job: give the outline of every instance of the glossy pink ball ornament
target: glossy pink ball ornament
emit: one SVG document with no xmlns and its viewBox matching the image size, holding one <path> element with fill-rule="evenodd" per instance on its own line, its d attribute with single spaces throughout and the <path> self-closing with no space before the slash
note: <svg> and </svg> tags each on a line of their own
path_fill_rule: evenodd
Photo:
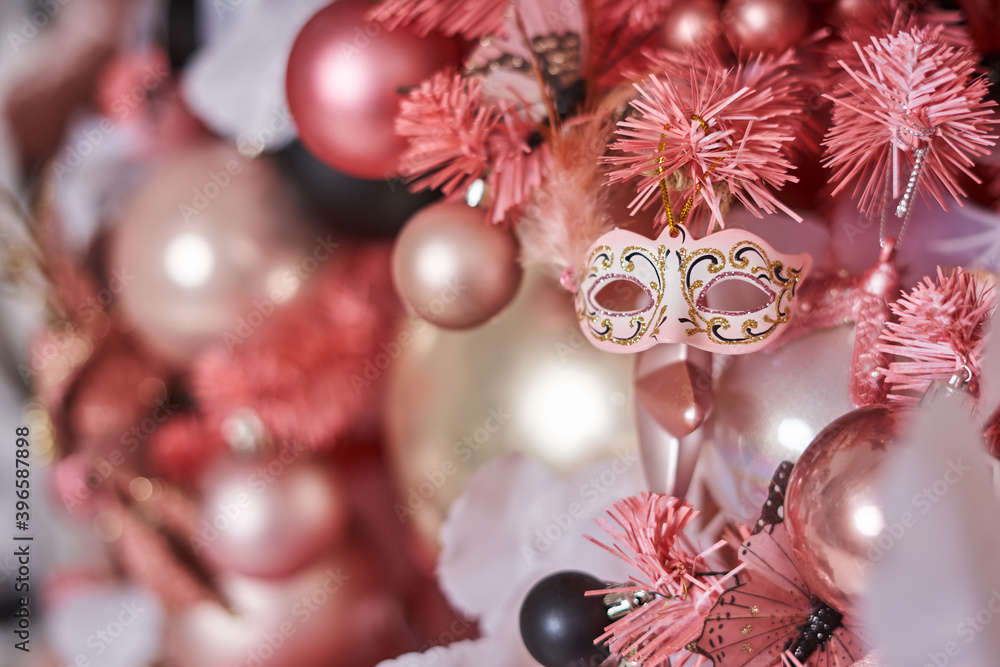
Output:
<svg viewBox="0 0 1000 667">
<path fill-rule="evenodd" d="M 342 487 L 330 469 L 317 463 L 299 462 L 285 463 L 279 458 L 243 463 L 228 461 L 208 473 L 203 484 L 204 491 L 201 503 L 201 531 L 197 538 L 197 551 L 219 570 L 261 578 L 287 577 L 316 560 L 340 541 L 346 529 L 348 516 L 348 502 Z"/>
<path fill-rule="evenodd" d="M 806 33 L 809 21 L 808 7 L 800 0 L 729 0 L 723 10 L 722 19 L 729 43 L 737 54 L 758 53 L 780 53 L 799 42 Z"/>
<path fill-rule="evenodd" d="M 397 238 L 393 251 L 392 272 L 397 291 L 410 310 L 425 320 L 445 329 L 468 329 L 484 323 L 505 308 L 515 296 L 521 283 L 522 269 L 519 260 L 519 246 L 511 231 L 486 222 L 485 211 L 459 202 L 442 202 L 425 207 L 408 221 Z"/>
<path fill-rule="evenodd" d="M 723 32 L 723 24 L 720 18 L 721 4 L 718 0 L 691 0 L 687 2 L 676 2 L 663 18 L 661 33 L 664 45 L 674 50 L 683 51 L 687 49 L 708 47 L 718 53 L 726 47 Z"/>
<path fill-rule="evenodd" d="M 295 40 L 287 67 L 286 90 L 289 107 L 302 142 L 316 157 L 335 169 L 351 176 L 376 180 L 396 174 L 398 158 L 408 143 L 394 132 L 394 124 L 400 98 L 400 89 L 416 86 L 437 70 L 460 63 L 461 50 L 457 41 L 437 35 L 421 37 L 402 28 L 390 32 L 377 23 L 365 20 L 365 15 L 373 5 L 368 0 L 339 0 L 322 9 L 309 20 Z"/>
<path fill-rule="evenodd" d="M 842 613 L 854 612 L 867 588 L 868 570 L 899 537 L 886 529 L 889 524 L 905 526 L 906 517 L 887 517 L 883 515 L 879 492 L 883 464 L 900 439 L 901 432 L 911 411 L 905 407 L 877 405 L 858 409 L 835 420 L 819 433 L 795 465 L 788 484 L 785 503 L 785 519 L 794 559 L 803 578 L 815 594 Z"/>
</svg>

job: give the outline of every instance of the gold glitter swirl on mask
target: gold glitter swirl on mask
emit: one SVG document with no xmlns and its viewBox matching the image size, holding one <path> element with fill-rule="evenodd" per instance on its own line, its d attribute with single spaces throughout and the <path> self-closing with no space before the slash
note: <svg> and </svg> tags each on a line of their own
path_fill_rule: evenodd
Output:
<svg viewBox="0 0 1000 667">
<path fill-rule="evenodd" d="M 785 298 L 790 296 L 799 279 L 797 272 L 788 278 L 781 278 L 780 273 L 785 265 L 779 261 L 771 261 L 763 248 L 754 242 L 747 240 L 735 244 L 728 253 L 712 248 L 701 249 L 690 254 L 683 248 L 679 250 L 681 261 L 678 268 L 683 288 L 682 292 L 688 307 L 688 318 L 694 324 L 684 332 L 688 337 L 703 333 L 714 343 L 722 345 L 738 345 L 754 343 L 766 339 L 782 324 L 788 321 L 790 313 L 781 311 Z M 697 259 L 711 254 L 717 261 L 707 267 L 708 273 L 717 274 L 727 268 L 745 271 L 750 264 L 750 259 L 745 255 L 737 259 L 737 253 L 747 249 L 753 249 L 765 264 L 750 268 L 750 274 L 765 273 L 769 281 L 781 289 L 776 295 L 773 307 L 776 317 L 765 313 L 761 319 L 770 327 L 761 333 L 753 331 L 761 324 L 755 319 L 743 320 L 739 339 L 720 338 L 716 332 L 729 330 L 732 324 L 729 318 L 721 315 L 708 318 L 698 310 L 695 304 L 695 292 L 704 287 L 704 281 L 696 280 L 688 284 L 688 270 Z"/>
<path fill-rule="evenodd" d="M 588 329 L 595 339 L 629 347 L 643 339 L 650 324 L 643 313 L 634 314 L 628 321 L 630 328 L 630 335 L 626 337 L 616 336 L 613 329 L 611 319 L 606 317 L 590 302 L 590 298 L 583 288 L 586 277 L 580 283 L 577 290 L 577 315 L 579 320 L 586 319 L 591 323 Z M 650 281 L 649 288 L 653 294 L 653 305 L 643 311 L 660 312 L 664 293 L 663 284 L 666 273 L 665 265 L 667 252 L 665 245 L 659 245 L 654 253 L 642 246 L 628 246 L 622 250 L 619 262 L 623 270 L 629 273 L 635 271 L 635 263 L 629 256 L 640 255 L 648 261 L 656 274 L 656 280 Z M 607 272 L 614 264 L 614 254 L 609 246 L 601 245 L 592 252 L 584 275 L 588 277 L 595 274 L 598 269 L 595 264 L 599 263 L 601 268 Z"/>
<path fill-rule="evenodd" d="M 609 270 L 613 264 L 613 252 L 609 245 L 601 245 L 594 249 L 587 263 L 588 270 L 592 268 L 595 260 L 599 256 L 603 254 L 605 257 L 601 263 L 601 267 L 605 270 Z"/>
</svg>

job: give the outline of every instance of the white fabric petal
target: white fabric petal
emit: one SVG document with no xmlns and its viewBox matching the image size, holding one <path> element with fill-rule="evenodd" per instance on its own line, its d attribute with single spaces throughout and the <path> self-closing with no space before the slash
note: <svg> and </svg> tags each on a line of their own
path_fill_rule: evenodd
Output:
<svg viewBox="0 0 1000 667">
<path fill-rule="evenodd" d="M 63 664 L 86 664 L 81 655 L 92 664 L 99 664 L 103 667 L 133 667 L 152 663 L 159 654 L 164 618 L 164 612 L 157 597 L 147 590 L 139 587 L 94 587 L 80 588 L 72 597 L 52 610 L 48 617 L 48 638 Z"/>
<path fill-rule="evenodd" d="M 986 454 L 977 424 L 968 418 L 968 410 L 956 396 L 939 395 L 932 405 L 918 415 L 911 436 L 888 460 L 884 478 L 884 509 L 886 528 L 878 544 L 867 606 L 870 627 L 877 647 L 887 667 L 931 664 L 966 667 L 1000 664 L 1000 525 L 996 519 L 1000 512 L 993 488 L 993 460 Z"/>
<path fill-rule="evenodd" d="M 466 667 L 473 665 L 480 667 L 523 667 L 537 667 L 537 663 L 521 663 L 512 661 L 507 647 L 495 640 L 488 638 L 455 642 L 447 646 L 438 646 L 422 653 L 410 653 L 379 663 L 376 667 Z"/>
<path fill-rule="evenodd" d="M 303 25 L 322 7 L 329 4 L 329 0 L 260 0 L 259 2 L 223 3 L 225 14 L 220 19 L 234 22 L 196 54 L 188 65 L 183 83 L 183 93 L 188 104 L 207 125 L 221 135 L 251 142 L 256 146 L 271 149 L 279 148 L 294 139 L 296 134 L 285 100 L 285 70 L 293 43 Z"/>
<path fill-rule="evenodd" d="M 609 581 L 626 580 L 630 571 L 624 562 L 584 539 L 584 535 L 604 536 L 593 522 L 611 503 L 644 490 L 638 458 L 634 452 L 622 453 L 616 458 L 590 465 L 568 479 L 560 478 L 529 457 L 513 454 L 485 465 L 472 478 L 465 494 L 454 504 L 441 533 L 442 548 L 438 576 L 443 590 L 457 609 L 480 620 L 481 630 L 488 636 L 519 613 L 520 602 L 536 580 L 559 570 L 579 570 Z"/>
</svg>

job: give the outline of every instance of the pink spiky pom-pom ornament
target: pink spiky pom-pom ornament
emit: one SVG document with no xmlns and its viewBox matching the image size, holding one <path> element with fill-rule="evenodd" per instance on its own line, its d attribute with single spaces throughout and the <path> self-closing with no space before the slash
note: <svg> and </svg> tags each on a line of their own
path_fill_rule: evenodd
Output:
<svg viewBox="0 0 1000 667">
<path fill-rule="evenodd" d="M 720 541 L 701 552 L 683 532 L 698 513 L 689 503 L 671 496 L 646 492 L 615 503 L 607 512 L 618 526 L 601 517 L 597 522 L 613 540 L 613 548 L 588 538 L 641 571 L 645 580 L 637 580 L 637 585 L 614 588 L 615 592 L 649 592 L 666 600 L 653 599 L 614 622 L 600 640 L 608 639 L 612 651 L 648 667 L 702 663 L 703 658 L 687 652 L 684 648 L 701 634 L 705 618 L 722 592 L 724 581 L 737 573 L 741 567 L 724 576 L 710 571 L 707 561 L 726 542 Z"/>
<path fill-rule="evenodd" d="M 995 305 L 994 288 L 974 274 L 958 269 L 948 276 L 939 267 L 936 281 L 928 278 L 892 305 L 895 321 L 887 324 L 878 347 L 878 351 L 898 358 L 880 371 L 885 377 L 889 401 L 915 403 L 934 380 L 947 381 L 954 374 L 965 369 L 968 374 L 969 390 L 975 397 L 979 394 L 980 368 L 985 342 L 985 325 Z"/>
<path fill-rule="evenodd" d="M 724 216 L 731 195 L 757 215 L 779 209 L 798 220 L 798 216 L 776 199 L 767 186 L 779 188 L 798 179 L 788 174 L 791 166 L 783 146 L 795 140 L 785 121 L 796 114 L 797 97 L 775 86 L 782 68 L 775 59 L 757 59 L 753 68 L 728 69 L 689 62 L 667 62 L 661 72 L 636 85 L 640 97 L 630 103 L 638 114 L 620 122 L 612 148 L 625 154 L 606 158 L 615 168 L 609 175 L 609 183 L 635 180 L 638 194 L 631 204 L 633 211 L 647 206 L 660 192 L 666 200 L 668 190 L 676 192 L 672 206 L 666 201 L 657 221 L 661 224 L 671 224 L 675 207 L 677 222 L 684 222 L 688 213 L 703 203 L 709 211 L 709 227 L 724 226 Z"/>
<path fill-rule="evenodd" d="M 490 136 L 499 122 L 500 110 L 497 106 L 484 104 L 482 92 L 484 81 L 480 78 L 467 78 L 456 72 L 443 71 L 436 73 L 401 101 L 396 124 L 397 133 L 410 139 L 410 146 L 400 159 L 400 170 L 403 175 L 413 179 L 413 189 L 440 188 L 445 195 L 464 191 L 472 181 L 482 177 L 489 167 Z"/>
<path fill-rule="evenodd" d="M 412 181 L 412 189 L 439 188 L 453 200 L 462 196 L 475 180 L 484 179 L 488 187 L 490 218 L 493 222 L 503 222 L 509 212 L 523 204 L 531 192 L 542 180 L 549 153 L 546 146 L 537 146 L 532 140 L 536 126 L 508 101 L 503 103 L 484 97 L 484 80 L 479 77 L 466 77 L 454 72 L 438 72 L 402 101 L 396 123 L 396 132 L 410 140 L 410 146 L 400 159 L 400 173 Z"/>
<path fill-rule="evenodd" d="M 975 77 L 976 59 L 970 49 L 951 45 L 945 37 L 944 26 L 912 28 L 881 39 L 874 39 L 865 47 L 855 44 L 861 67 L 839 61 L 850 77 L 834 96 L 826 96 L 835 103 L 831 127 L 825 139 L 825 165 L 833 169 L 834 195 L 852 186 L 854 195 L 860 194 L 860 211 L 873 217 L 886 210 L 890 199 L 898 199 L 897 216 L 905 217 L 916 193 L 932 196 L 944 207 L 946 195 L 965 196 L 957 178 L 961 173 L 979 182 L 970 169 L 973 156 L 985 155 L 996 137 L 987 133 L 995 121 L 992 115 L 993 102 L 985 101 L 986 81 Z"/>
</svg>

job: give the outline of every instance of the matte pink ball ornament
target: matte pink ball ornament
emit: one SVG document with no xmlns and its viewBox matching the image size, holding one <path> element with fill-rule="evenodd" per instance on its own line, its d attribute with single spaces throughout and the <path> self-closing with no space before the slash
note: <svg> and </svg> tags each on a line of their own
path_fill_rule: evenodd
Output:
<svg viewBox="0 0 1000 667">
<path fill-rule="evenodd" d="M 519 245 L 510 230 L 487 223 L 485 211 L 459 202 L 443 202 L 431 205 L 421 210 L 408 221 L 398 236 L 393 250 L 392 269 L 394 282 L 399 295 L 410 310 L 425 320 L 445 329 L 468 329 L 483 324 L 503 310 L 514 299 L 521 281 L 522 270 L 519 260 Z"/>
<path fill-rule="evenodd" d="M 872 564 L 890 550 L 898 537 L 888 524 L 899 525 L 905 530 L 906 517 L 885 517 L 879 496 L 883 464 L 896 446 L 911 410 L 905 407 L 877 405 L 858 409 L 835 420 L 817 435 L 795 465 L 788 484 L 785 503 L 786 523 L 794 559 L 803 578 L 815 594 L 842 613 L 854 612 L 867 589 L 867 574 Z"/>
<path fill-rule="evenodd" d="M 729 43 L 737 54 L 758 53 L 780 53 L 799 42 L 807 32 L 809 20 L 808 7 L 800 0 L 728 0 L 722 12 L 722 20 Z"/>
<path fill-rule="evenodd" d="M 462 56 L 459 42 L 437 35 L 421 37 L 402 28 L 390 32 L 377 23 L 364 19 L 373 4 L 367 0 L 339 0 L 322 9 L 308 21 L 296 39 L 291 52 L 286 73 L 286 91 L 289 107 L 302 142 L 314 155 L 334 169 L 354 177 L 377 180 L 397 174 L 397 161 L 408 142 L 395 133 L 394 126 L 402 89 L 418 85 L 435 71 L 450 66 L 458 66 Z"/>
<path fill-rule="evenodd" d="M 207 346 L 241 343 L 239 323 L 264 312 L 259 304 L 272 309 L 294 296 L 299 285 L 293 271 L 309 248 L 304 219 L 294 214 L 294 201 L 270 158 L 246 159 L 231 146 L 213 143 L 184 149 L 165 157 L 131 195 L 111 236 L 106 270 L 114 278 L 109 293 L 127 326 L 133 326 L 149 350 L 175 365 L 185 366 Z"/>
<path fill-rule="evenodd" d="M 226 462 L 208 473 L 203 485 L 205 491 L 201 504 L 201 534 L 197 536 L 197 553 L 202 554 L 219 570 L 260 578 L 286 577 L 309 565 L 329 551 L 344 537 L 348 518 L 348 499 L 332 470 L 322 465 L 306 462 L 284 463 L 279 457 L 269 461 L 265 459 L 248 463 Z"/>
</svg>

